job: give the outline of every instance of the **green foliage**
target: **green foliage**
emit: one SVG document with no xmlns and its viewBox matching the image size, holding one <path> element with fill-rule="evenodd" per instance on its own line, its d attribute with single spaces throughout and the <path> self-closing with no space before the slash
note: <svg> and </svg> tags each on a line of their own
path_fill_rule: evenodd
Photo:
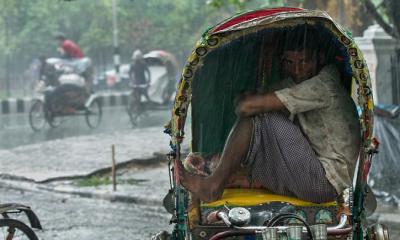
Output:
<svg viewBox="0 0 400 240">
<path fill-rule="evenodd" d="M 111 179 L 109 177 L 93 176 L 92 177 L 86 178 L 81 179 L 77 181 L 77 185 L 81 187 L 94 187 L 102 185 L 108 185 L 112 183 Z"/>
<path fill-rule="evenodd" d="M 111 177 L 107 176 L 104 176 L 97 175 L 86 178 L 83 178 L 76 181 L 76 185 L 80 187 L 95 187 L 103 185 L 111 185 L 112 183 Z M 117 179 L 117 185 L 123 184 L 130 185 L 136 185 L 142 182 L 146 181 L 147 180 L 129 178 L 127 179 Z"/>
<path fill-rule="evenodd" d="M 34 58 L 42 55 L 47 56 L 57 56 L 56 42 L 53 38 L 54 33 L 60 31 L 65 33 L 67 37 L 77 42 L 88 56 L 92 58 L 96 68 L 103 69 L 113 64 L 113 43 L 112 0 L 106 0 L 4 0 L 0 0 L 0 89 L 4 92 L 4 83 L 6 78 L 21 78 Z M 301 3 L 305 0 L 176 0 L 172 1 L 166 0 L 115 0 L 117 4 L 117 12 L 119 44 L 122 62 L 128 62 L 133 50 L 140 49 L 144 52 L 156 49 L 163 49 L 171 52 L 176 55 L 181 63 L 185 61 L 195 43 L 206 29 L 224 19 L 238 12 L 263 7 L 272 7 L 294 5 Z M 385 0 L 383 5 L 379 0 L 373 0 L 378 11 L 388 23 L 394 23 L 396 27 L 398 15 L 388 14 L 389 6 L 393 6 L 395 0 Z"/>
<path fill-rule="evenodd" d="M 0 89 L 3 85 L 5 76 L 21 75 L 26 70 L 33 59 L 41 55 L 52 57 L 58 56 L 56 42 L 53 37 L 55 32 L 64 32 L 67 37 L 77 42 L 82 48 L 86 55 L 92 58 L 96 66 L 103 65 L 102 69 L 113 64 L 113 50 L 112 0 L 76 0 L 72 1 L 52 0 L 0 0 Z M 209 7 L 204 0 L 178 0 L 170 1 L 148 0 L 144 1 L 130 0 L 116 0 L 117 4 L 118 34 L 122 62 L 129 62 L 133 49 L 140 49 L 145 52 L 150 50 L 159 49 L 170 51 L 182 62 L 186 59 L 195 43 L 207 27 L 218 22 L 228 15 L 221 15 L 217 9 Z"/>
<path fill-rule="evenodd" d="M 289 6 L 291 2 L 292 2 L 297 4 L 302 2 L 305 0 L 290 0 L 292 1 L 284 0 L 207 0 L 207 4 L 214 8 L 219 9 L 227 8 L 228 9 L 233 10 L 237 12 L 241 12 L 249 10 L 254 9 L 265 7 L 274 7 Z"/>
</svg>

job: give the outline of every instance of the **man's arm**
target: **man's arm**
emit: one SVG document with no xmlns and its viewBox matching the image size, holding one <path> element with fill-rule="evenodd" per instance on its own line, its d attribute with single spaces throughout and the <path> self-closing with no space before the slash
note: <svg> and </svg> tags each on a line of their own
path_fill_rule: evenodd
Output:
<svg viewBox="0 0 400 240">
<path fill-rule="evenodd" d="M 256 115 L 262 113 L 273 111 L 277 111 L 286 109 L 286 107 L 274 93 L 267 93 L 265 94 L 245 94 L 239 97 L 238 102 L 236 105 L 235 113 L 240 117 L 248 117 Z"/>
</svg>

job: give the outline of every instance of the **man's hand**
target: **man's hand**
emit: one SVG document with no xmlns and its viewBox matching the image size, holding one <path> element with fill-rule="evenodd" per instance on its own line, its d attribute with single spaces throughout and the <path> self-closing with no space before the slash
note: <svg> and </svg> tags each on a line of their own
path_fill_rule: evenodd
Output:
<svg viewBox="0 0 400 240">
<path fill-rule="evenodd" d="M 271 111 L 275 111 L 282 110 L 286 108 L 276 95 L 273 93 L 262 94 L 250 93 L 244 93 L 235 99 L 235 106 L 236 104 L 235 111 L 236 115 L 240 117 L 250 117 L 261 113 L 265 113 Z"/>
</svg>

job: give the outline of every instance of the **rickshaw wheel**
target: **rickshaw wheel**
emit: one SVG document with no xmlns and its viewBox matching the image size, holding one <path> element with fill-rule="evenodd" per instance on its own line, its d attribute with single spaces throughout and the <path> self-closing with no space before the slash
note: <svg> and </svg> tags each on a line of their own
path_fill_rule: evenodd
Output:
<svg viewBox="0 0 400 240">
<path fill-rule="evenodd" d="M 127 109 L 127 111 L 129 118 L 130 121 L 133 127 L 135 127 L 138 123 L 140 115 L 138 111 L 134 110 L 134 107 L 133 107 L 129 105 L 128 104 L 126 111 Z"/>
<path fill-rule="evenodd" d="M 45 125 L 46 121 L 45 109 L 44 102 L 41 100 L 35 100 L 31 106 L 30 108 L 29 115 L 29 123 L 31 127 L 34 131 L 39 131 L 43 129 Z"/>
<path fill-rule="evenodd" d="M 140 97 L 141 96 L 136 93 L 132 93 L 129 97 L 128 103 L 126 106 L 126 110 L 129 117 L 129 119 L 132 125 L 132 127 L 135 127 L 137 125 L 142 114 L 144 114 L 145 110 L 145 106 L 144 105 L 141 101 Z"/>
<path fill-rule="evenodd" d="M 38 238 L 32 229 L 22 222 L 19 221 L 14 219 L 0 219 L 0 238 L 3 239 L 21 239 L 38 240 Z"/>
<path fill-rule="evenodd" d="M 101 121 L 102 117 L 102 108 L 99 100 L 97 99 L 96 99 L 90 103 L 90 104 L 86 109 L 85 113 L 85 117 L 87 124 L 90 128 L 94 128 L 98 127 Z"/>
<path fill-rule="evenodd" d="M 55 128 L 61 125 L 61 121 L 60 117 L 56 117 L 51 111 L 48 111 L 46 116 L 46 120 L 51 127 L 54 128 Z"/>
</svg>

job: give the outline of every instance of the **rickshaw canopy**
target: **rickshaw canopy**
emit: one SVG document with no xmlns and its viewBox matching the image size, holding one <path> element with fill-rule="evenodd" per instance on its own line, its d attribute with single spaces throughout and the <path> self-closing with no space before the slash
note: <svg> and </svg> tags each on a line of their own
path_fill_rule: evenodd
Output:
<svg viewBox="0 0 400 240">
<path fill-rule="evenodd" d="M 206 31 L 196 45 L 185 66 L 178 86 L 172 114 L 172 118 L 167 130 L 172 136 L 171 145 L 173 149 L 182 142 L 184 135 L 184 128 L 188 109 L 191 103 L 192 115 L 192 151 L 208 153 L 221 152 L 227 136 L 236 118 L 234 111 L 234 101 L 236 96 L 245 91 L 263 91 L 280 78 L 279 59 L 276 58 L 280 42 L 289 41 L 281 36 L 288 35 L 297 26 L 307 25 L 316 29 L 327 36 L 319 39 L 318 48 L 334 48 L 332 57 L 340 69 L 342 76 L 342 83 L 353 97 L 360 110 L 359 114 L 362 127 L 363 145 L 369 147 L 372 137 L 372 113 L 373 105 L 369 73 L 367 66 L 361 52 L 352 38 L 350 33 L 332 20 L 329 15 L 322 11 L 296 8 L 275 8 L 273 9 L 261 9 L 237 15 L 218 24 Z M 261 64 L 269 63 L 269 71 L 267 76 L 260 76 L 260 62 L 261 58 L 269 58 Z M 268 55 L 268 51 L 276 53 Z"/>
<path fill-rule="evenodd" d="M 310 59 L 316 64 L 318 69 L 313 76 L 325 66 L 334 65 L 339 75 L 335 74 L 335 86 L 342 87 L 350 94 L 357 107 L 361 128 L 361 148 L 359 154 L 355 180 L 347 192 L 352 196 L 347 203 L 351 205 L 351 226 L 346 229 L 347 233 L 353 232 L 353 239 L 364 239 L 361 224 L 365 216 L 364 198 L 368 191 L 367 180 L 372 156 L 376 151 L 379 143 L 372 137 L 373 119 L 373 104 L 371 86 L 368 68 L 360 50 L 349 32 L 331 19 L 328 14 L 322 11 L 297 8 L 274 8 L 272 9 L 261 9 L 236 15 L 208 29 L 200 38 L 185 64 L 177 90 L 171 120 L 164 131 L 171 135 L 171 158 L 174 162 L 172 178 L 176 225 L 174 231 L 174 239 L 190 239 L 186 236 L 195 236 L 200 229 L 204 230 L 207 226 L 196 227 L 204 222 L 202 216 L 207 216 L 209 210 L 224 204 L 229 204 L 229 200 L 223 196 L 221 201 L 202 206 L 196 199 L 190 203 L 187 192 L 182 188 L 179 178 L 179 169 L 182 165 L 181 144 L 185 136 L 185 122 L 190 108 L 191 112 L 191 152 L 199 153 L 206 159 L 211 156 L 218 156 L 222 152 L 229 133 L 237 118 L 234 107 L 236 98 L 246 92 L 263 93 L 294 86 L 275 87 L 289 78 L 286 54 L 291 51 L 302 53 L 304 63 Z M 239 200 L 234 205 L 246 204 L 246 200 L 257 199 L 251 206 L 259 207 L 259 196 L 249 189 L 242 191 L 250 194 L 240 198 L 241 188 L 237 191 L 225 192 Z M 286 201 L 296 205 L 282 196 L 276 196 L 272 199 L 263 198 L 262 202 L 266 203 Z M 339 209 L 345 201 L 331 203 Z M 291 48 L 300 45 L 304 48 Z M 342 198 L 346 191 L 340 194 Z M 332 207 L 328 202 L 326 207 Z"/>
</svg>

